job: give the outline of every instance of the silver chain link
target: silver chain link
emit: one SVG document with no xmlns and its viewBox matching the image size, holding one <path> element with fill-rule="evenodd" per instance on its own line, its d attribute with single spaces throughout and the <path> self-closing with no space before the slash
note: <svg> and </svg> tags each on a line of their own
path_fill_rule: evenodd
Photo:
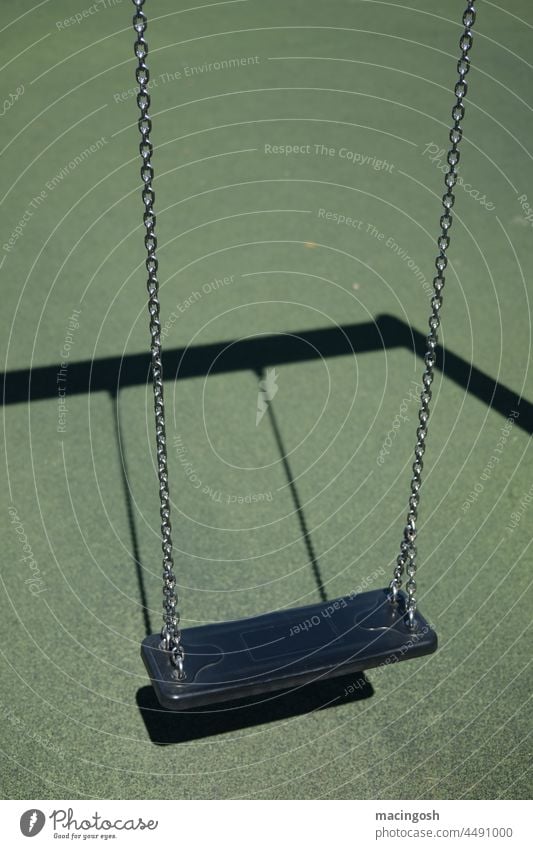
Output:
<svg viewBox="0 0 533 849">
<path fill-rule="evenodd" d="M 169 493 L 162 362 L 161 355 L 161 335 L 158 269 L 158 263 L 156 255 L 157 243 L 155 232 L 156 218 L 154 210 L 155 195 L 152 184 L 154 173 L 151 160 L 153 149 L 150 139 L 152 124 L 149 114 L 150 96 L 148 91 L 149 71 L 146 61 L 148 45 L 144 36 L 147 26 L 147 19 L 142 9 L 145 0 L 133 0 L 136 10 L 133 20 L 133 26 L 137 36 L 133 50 L 137 59 L 136 78 L 139 88 L 136 101 L 140 111 L 138 126 L 141 136 L 139 149 L 142 160 L 141 170 L 145 236 L 148 302 L 150 320 L 151 358 L 155 419 L 163 561 L 163 609 L 162 648 L 169 652 L 179 681 L 185 678 L 183 649 L 179 624 L 180 616 L 177 609 L 178 601 L 174 569 L 170 514 L 170 497 Z"/>
<path fill-rule="evenodd" d="M 140 112 L 138 123 L 141 139 L 139 147 L 142 160 L 141 177 L 143 182 L 142 197 L 145 209 L 144 215 L 148 301 L 150 319 L 151 353 L 156 433 L 163 561 L 163 611 L 162 646 L 169 651 L 179 679 L 185 678 L 184 661 L 173 559 L 163 385 L 159 291 L 157 269 L 155 224 L 152 156 L 153 148 L 150 139 L 152 124 L 149 116 L 150 96 L 148 91 L 149 71 L 146 61 L 148 45 L 144 36 L 148 21 L 142 9 L 146 0 L 132 0 L 137 11 L 133 18 L 133 26 L 137 36 L 134 49 L 138 62 L 136 77 L 139 88 L 137 102 Z M 465 112 L 463 101 L 467 93 L 466 76 L 470 67 L 469 52 L 473 43 L 472 31 L 476 14 L 473 0 L 469 0 L 462 19 L 464 29 L 460 42 L 461 55 L 457 67 L 459 78 L 454 90 L 456 101 L 452 111 L 453 124 L 450 134 L 451 147 L 447 155 L 448 168 L 445 178 L 446 191 L 442 198 L 444 212 L 440 219 L 441 232 L 437 241 L 439 252 L 435 262 L 437 273 L 433 281 L 433 293 L 423 376 L 423 389 L 420 396 L 419 420 L 407 519 L 390 587 L 391 601 L 397 601 L 404 570 L 407 574 L 407 620 L 410 627 L 415 626 L 416 598 L 416 546 L 418 513 L 422 480 L 423 458 L 425 452 L 437 345 L 448 249 L 450 242 L 449 232 L 453 220 L 451 212 L 455 199 L 452 190 L 456 183 L 459 158 L 459 146 L 462 136 L 461 122 Z"/>
<path fill-rule="evenodd" d="M 407 575 L 406 589 L 407 593 L 407 623 L 411 629 L 415 626 L 416 598 L 416 547 L 418 512 L 422 480 L 423 458 L 425 450 L 435 365 L 438 339 L 437 334 L 440 323 L 440 314 L 447 262 L 446 253 L 450 243 L 449 231 L 453 221 L 451 211 L 455 198 L 452 192 L 457 180 L 457 167 L 459 160 L 459 146 L 462 136 L 461 122 L 465 113 L 463 101 L 467 93 L 467 84 L 465 79 L 470 67 L 469 52 L 473 44 L 472 30 L 476 15 L 473 0 L 469 0 L 462 18 L 464 30 L 459 42 L 461 53 L 457 67 L 459 78 L 454 90 L 456 102 L 452 110 L 453 125 L 449 135 L 451 146 L 447 154 L 448 168 L 444 179 L 446 190 L 442 198 L 444 212 L 440 219 L 441 232 L 437 240 L 439 252 L 435 262 L 437 273 L 433 281 L 433 294 L 429 322 L 430 332 L 427 338 L 427 349 L 425 355 L 425 365 L 418 417 L 417 439 L 414 452 L 415 458 L 412 467 L 413 475 L 411 479 L 409 505 L 406 524 L 390 587 L 390 597 L 393 602 L 397 601 L 404 571 Z"/>
</svg>

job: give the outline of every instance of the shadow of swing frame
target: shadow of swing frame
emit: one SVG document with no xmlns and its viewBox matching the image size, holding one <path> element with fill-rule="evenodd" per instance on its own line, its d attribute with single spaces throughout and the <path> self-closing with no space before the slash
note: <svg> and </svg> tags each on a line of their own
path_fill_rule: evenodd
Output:
<svg viewBox="0 0 533 849">
<path fill-rule="evenodd" d="M 266 367 L 339 356 L 352 356 L 379 350 L 406 349 L 424 358 L 426 336 L 394 316 L 382 314 L 375 321 L 299 332 L 297 337 L 280 334 L 227 342 L 166 350 L 163 355 L 165 382 L 247 369 L 261 376 Z M 176 725 L 174 714 L 159 707 L 150 687 L 141 688 L 137 695 L 138 706 L 152 742 L 162 745 L 182 742 L 278 719 L 284 719 L 337 704 L 369 697 L 373 691 L 363 672 L 350 683 L 341 678 L 301 687 L 265 700 L 250 699 L 224 705 L 224 709 L 188 711 Z M 117 446 L 121 460 L 122 482 L 128 516 L 146 633 L 151 630 L 128 478 L 118 406 L 120 388 L 146 384 L 150 379 L 150 355 L 144 353 L 70 363 L 68 373 L 68 396 L 106 390 L 112 398 Z M 436 366 L 443 374 L 505 418 L 513 411 L 519 413 L 514 423 L 528 434 L 533 433 L 533 404 L 457 355 L 438 345 Z M 57 365 L 11 370 L 2 374 L 4 405 L 30 402 L 57 397 Z M 286 473 L 320 596 L 324 599 L 323 583 L 290 469 L 285 467 Z M 279 449 L 283 455 L 281 436 L 273 411 L 269 413 Z"/>
</svg>

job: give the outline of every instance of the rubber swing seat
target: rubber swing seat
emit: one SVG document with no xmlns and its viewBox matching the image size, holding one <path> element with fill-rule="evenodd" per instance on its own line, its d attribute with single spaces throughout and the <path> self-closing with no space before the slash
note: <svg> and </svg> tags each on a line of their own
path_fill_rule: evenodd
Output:
<svg viewBox="0 0 533 849">
<path fill-rule="evenodd" d="M 417 610 L 414 629 L 410 629 L 405 622 L 405 596 L 400 592 L 397 604 L 389 602 L 387 589 L 380 589 L 307 606 L 277 611 L 249 618 L 194 627 L 182 630 L 182 643 L 185 654 L 184 666 L 186 679 L 179 682 L 168 653 L 161 648 L 161 637 L 157 634 L 146 637 L 142 643 L 141 654 L 159 702 L 164 708 L 180 711 L 268 693 L 429 654 L 437 649 L 437 635 Z"/>
</svg>

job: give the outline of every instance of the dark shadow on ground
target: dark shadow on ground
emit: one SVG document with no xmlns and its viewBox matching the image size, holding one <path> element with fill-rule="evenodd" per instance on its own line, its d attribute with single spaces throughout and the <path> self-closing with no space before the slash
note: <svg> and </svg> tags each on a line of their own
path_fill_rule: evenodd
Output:
<svg viewBox="0 0 533 849">
<path fill-rule="evenodd" d="M 327 602 L 328 598 L 323 580 L 319 563 L 302 506 L 280 429 L 276 417 L 272 400 L 266 400 L 267 410 L 281 460 L 285 473 L 302 534 L 312 572 L 316 585 L 318 594 L 322 602 Z M 265 381 L 266 370 L 257 373 L 258 379 Z"/>
<path fill-rule="evenodd" d="M 370 322 L 301 332 L 297 334 L 262 336 L 234 342 L 224 342 L 167 350 L 163 353 L 163 364 L 166 381 L 241 370 L 262 371 L 265 367 L 329 357 L 352 355 L 401 347 L 414 352 L 421 358 L 425 352 L 425 335 L 397 318 L 385 314 Z M 457 355 L 437 346 L 437 367 L 447 377 L 505 417 L 513 410 L 520 412 L 514 424 L 528 433 L 533 433 L 533 404 Z M 150 355 L 143 353 L 117 357 L 109 357 L 69 364 L 66 382 L 67 395 L 107 390 L 113 392 L 119 387 L 145 384 L 149 379 Z M 4 404 L 10 404 L 57 397 L 57 373 L 57 365 L 9 371 L 2 375 Z"/>
<path fill-rule="evenodd" d="M 120 418 L 119 399 L 119 394 L 118 390 L 111 395 L 116 443 L 119 456 L 123 492 L 131 543 L 131 554 L 135 569 L 141 607 L 142 611 L 145 634 L 150 635 L 152 631 L 148 602 L 140 553 L 134 506 L 130 488 L 127 462 Z"/>
<path fill-rule="evenodd" d="M 163 355 L 163 367 L 166 381 L 247 370 L 262 374 L 265 368 L 278 365 L 402 348 L 424 358 L 427 337 L 394 316 L 382 315 L 372 322 L 305 331 L 289 335 L 280 334 L 167 350 Z M 147 686 L 138 691 L 137 702 L 151 740 L 160 745 L 179 743 L 284 719 L 369 697 L 374 691 L 362 673 L 348 680 L 339 678 L 278 694 L 261 701 L 255 700 L 230 704 L 210 712 L 197 710 L 184 713 L 169 712 L 158 705 L 152 688 Z M 507 419 L 511 411 L 519 412 L 514 424 L 529 434 L 533 433 L 533 404 L 457 355 L 438 346 L 436 367 L 448 378 Z M 150 354 L 144 353 L 69 363 L 66 377 L 66 396 L 107 390 L 113 398 L 119 390 L 128 386 L 143 385 L 150 381 Z M 57 380 L 59 364 L 29 369 L 12 370 L 1 375 L 4 404 L 24 403 L 58 397 Z M 145 631 L 150 631 L 136 529 L 118 416 L 115 408 L 116 436 L 121 459 L 122 480 L 141 601 L 143 605 Z M 318 567 L 296 490 L 291 488 L 313 567 Z M 283 445 L 275 418 L 270 416 L 282 455 Z M 287 480 L 294 483 L 290 467 L 286 467 Z M 319 592 L 322 583 L 319 571 L 315 570 Z"/>
<path fill-rule="evenodd" d="M 176 744 L 252 727 L 275 721 L 286 720 L 305 714 L 357 701 L 371 697 L 375 691 L 363 672 L 310 684 L 303 687 L 269 695 L 266 699 L 256 696 L 246 700 L 226 703 L 213 710 L 198 709 L 185 712 L 168 711 L 160 706 L 151 685 L 142 688 L 137 691 L 137 703 L 151 741 L 155 744 L 162 745 Z"/>
</svg>

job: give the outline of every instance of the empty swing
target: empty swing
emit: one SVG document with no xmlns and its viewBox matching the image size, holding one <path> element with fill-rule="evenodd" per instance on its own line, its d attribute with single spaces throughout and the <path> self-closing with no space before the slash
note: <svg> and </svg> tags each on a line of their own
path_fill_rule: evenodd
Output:
<svg viewBox="0 0 533 849">
<path fill-rule="evenodd" d="M 460 39 L 460 54 L 450 135 L 440 229 L 426 350 L 406 524 L 390 586 L 302 607 L 277 611 L 245 619 L 180 629 L 172 546 L 163 388 L 159 288 L 157 269 L 153 178 L 149 82 L 147 55 L 145 0 L 132 0 L 137 9 L 133 18 L 138 95 L 142 190 L 151 345 L 151 366 L 153 385 L 163 559 L 163 627 L 161 633 L 145 637 L 140 651 L 160 705 L 178 711 L 269 693 L 364 670 L 393 661 L 415 658 L 436 651 L 438 638 L 416 607 L 416 538 L 424 453 L 426 446 L 437 342 L 452 214 L 463 119 L 475 12 L 473 0 L 468 0 L 462 19 L 464 30 Z M 407 573 L 406 592 L 401 591 L 403 574 Z M 332 615 L 324 615 L 325 607 L 335 610 Z M 310 620 L 314 627 L 301 627 Z"/>
</svg>

